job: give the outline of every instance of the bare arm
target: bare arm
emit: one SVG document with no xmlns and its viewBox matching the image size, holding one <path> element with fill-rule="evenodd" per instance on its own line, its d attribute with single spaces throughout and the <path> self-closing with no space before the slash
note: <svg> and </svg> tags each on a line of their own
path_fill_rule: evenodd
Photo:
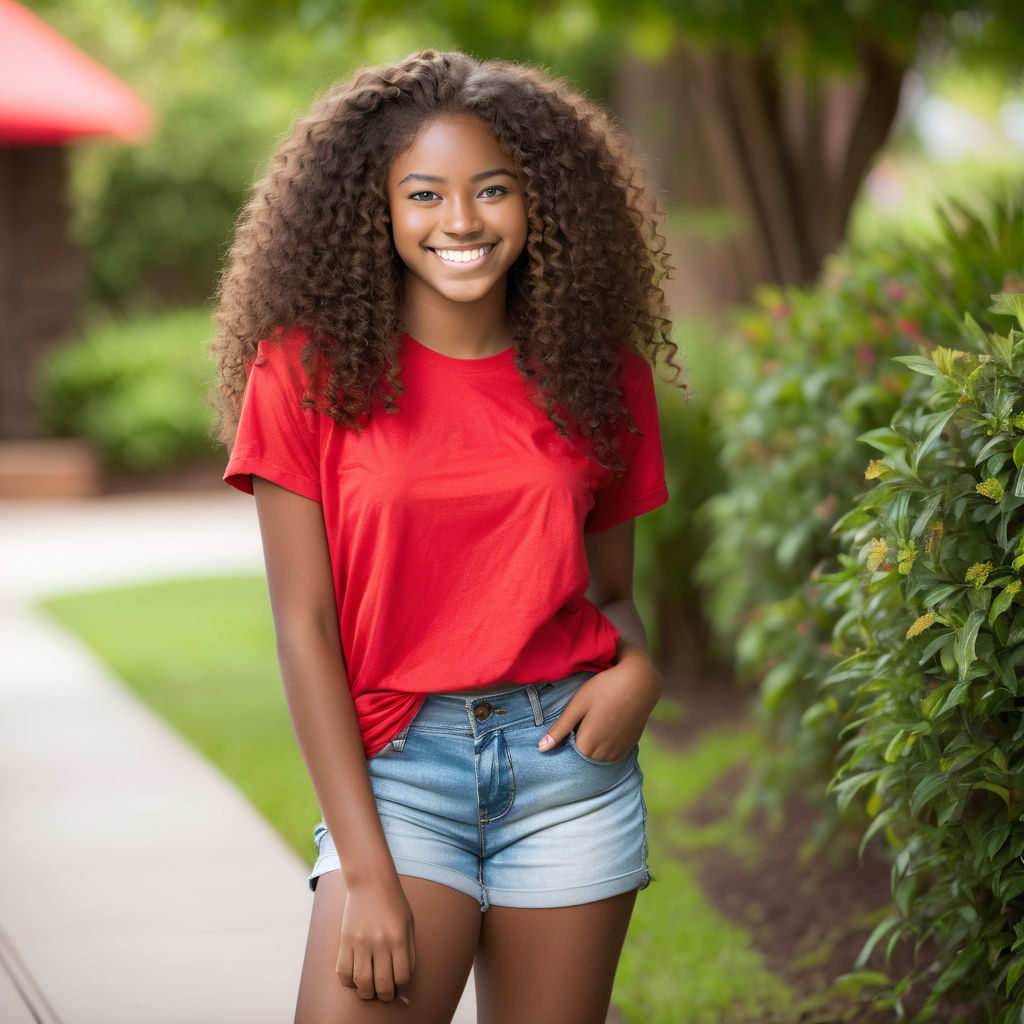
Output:
<svg viewBox="0 0 1024 1024">
<path fill-rule="evenodd" d="M 392 999 L 397 985 L 408 982 L 415 958 L 412 918 L 387 846 L 374 800 L 338 632 L 337 609 L 321 505 L 255 476 L 253 480 L 275 627 L 279 663 L 293 728 L 327 825 L 338 849 L 347 892 L 337 970 L 342 980 L 365 998 Z"/>
<path fill-rule="evenodd" d="M 590 678 L 577 692 L 540 743 L 540 750 L 551 749 L 576 727 L 576 744 L 587 755 L 601 761 L 613 761 L 625 756 L 637 742 L 661 693 L 662 677 L 648 655 L 645 631 L 633 599 L 634 522 L 630 520 L 603 532 L 584 536 L 591 577 L 588 596 L 621 632 L 614 666 Z"/>
</svg>

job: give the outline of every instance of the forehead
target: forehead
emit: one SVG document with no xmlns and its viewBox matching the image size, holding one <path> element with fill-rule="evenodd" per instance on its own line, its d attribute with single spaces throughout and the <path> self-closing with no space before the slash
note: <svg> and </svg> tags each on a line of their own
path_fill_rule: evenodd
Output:
<svg viewBox="0 0 1024 1024">
<path fill-rule="evenodd" d="M 389 181 L 395 181 L 409 173 L 435 174 L 439 176 L 464 171 L 471 174 L 481 169 L 477 164 L 486 164 L 488 168 L 503 166 L 513 169 L 513 160 L 510 154 L 501 149 L 491 125 L 482 119 L 471 114 L 442 115 L 430 121 L 422 128 L 407 148 L 397 154 L 390 169 Z"/>
</svg>

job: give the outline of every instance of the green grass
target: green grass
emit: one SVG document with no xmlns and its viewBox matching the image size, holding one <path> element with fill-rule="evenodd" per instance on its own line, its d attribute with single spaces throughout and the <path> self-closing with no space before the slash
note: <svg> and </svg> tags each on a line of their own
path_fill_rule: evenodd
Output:
<svg viewBox="0 0 1024 1024">
<path fill-rule="evenodd" d="M 307 860 L 311 854 L 310 830 L 319 812 L 293 738 L 278 677 L 269 606 L 262 577 L 239 577 L 162 583 L 78 594 L 47 600 L 44 608 L 86 642 L 131 689 L 231 778 L 273 825 Z M 723 919 L 709 904 L 695 879 L 677 854 L 711 846 L 742 850 L 742 825 L 733 818 L 699 829 L 684 824 L 680 811 L 695 801 L 725 770 L 749 757 L 757 741 L 748 730 L 714 730 L 682 754 L 649 737 L 643 741 L 643 759 L 653 885 L 640 895 L 616 980 L 614 1000 L 631 1021 L 646 1024 L 730 1024 L 767 1019 L 793 1000 L 784 983 L 766 969 L 747 932 Z M 666 718 L 680 709 L 666 706 Z"/>
<path fill-rule="evenodd" d="M 312 827 L 318 819 L 317 804 L 293 737 L 277 669 L 272 623 L 265 581 L 260 577 L 179 581 L 77 594 L 45 601 L 45 609 L 82 638 L 136 694 L 227 775 L 303 857 L 312 858 Z"/>
<path fill-rule="evenodd" d="M 713 845 L 742 853 L 742 825 L 734 818 L 699 829 L 686 825 L 682 813 L 726 770 L 749 757 L 756 741 L 748 730 L 713 731 L 681 754 L 648 737 L 643 741 L 641 754 L 648 812 L 649 857 L 653 880 L 649 889 L 639 895 L 615 983 L 614 1000 L 630 1020 L 639 1024 L 726 1024 L 767 1019 L 793 1003 L 793 996 L 781 979 L 769 972 L 746 931 L 724 919 L 710 906 L 693 875 L 677 855 Z"/>
</svg>

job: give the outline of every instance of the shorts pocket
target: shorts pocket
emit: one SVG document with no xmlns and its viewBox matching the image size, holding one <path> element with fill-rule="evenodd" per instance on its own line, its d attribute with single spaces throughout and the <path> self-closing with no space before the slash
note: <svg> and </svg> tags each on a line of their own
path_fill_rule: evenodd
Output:
<svg viewBox="0 0 1024 1024">
<path fill-rule="evenodd" d="M 587 764 L 599 767 L 613 768 L 625 765 L 635 759 L 638 749 L 637 745 L 623 757 L 614 761 L 604 761 L 595 759 L 583 753 L 576 744 L 576 730 L 572 729 L 568 735 L 567 744 L 577 757 Z"/>
</svg>

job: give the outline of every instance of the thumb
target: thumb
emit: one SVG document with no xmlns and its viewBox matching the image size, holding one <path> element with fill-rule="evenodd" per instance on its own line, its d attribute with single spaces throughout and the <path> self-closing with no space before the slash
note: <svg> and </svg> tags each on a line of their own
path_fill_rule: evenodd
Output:
<svg viewBox="0 0 1024 1024">
<path fill-rule="evenodd" d="M 550 750 L 565 739 L 573 728 L 578 725 L 584 716 L 585 710 L 583 701 L 579 700 L 579 692 L 577 692 L 564 709 L 558 718 L 551 724 L 538 744 L 538 749 L 542 752 Z"/>
</svg>

